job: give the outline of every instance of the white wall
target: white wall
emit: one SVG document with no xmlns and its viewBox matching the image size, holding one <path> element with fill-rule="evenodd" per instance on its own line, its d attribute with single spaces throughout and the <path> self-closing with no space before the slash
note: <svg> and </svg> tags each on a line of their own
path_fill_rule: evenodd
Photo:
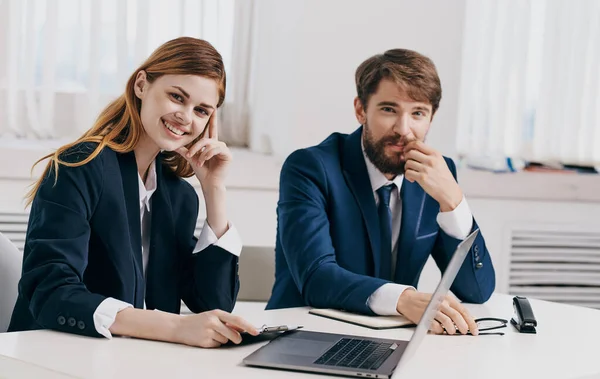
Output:
<svg viewBox="0 0 600 379">
<path fill-rule="evenodd" d="M 353 112 L 352 100 L 355 96 L 354 73 L 360 63 L 371 56 L 392 48 L 408 48 L 429 56 L 437 66 L 442 83 L 443 95 L 440 109 L 434 120 L 428 142 L 445 154 L 454 157 L 463 23 L 465 6 L 465 0 L 376 0 L 372 1 L 320 0 L 287 1 L 275 0 L 259 0 L 257 4 L 257 49 L 251 110 L 252 126 L 268 131 L 275 139 L 274 152 L 284 155 L 297 148 L 317 144 L 332 132 L 352 132 L 358 125 Z M 260 137 L 253 143 L 260 143 Z"/>
</svg>

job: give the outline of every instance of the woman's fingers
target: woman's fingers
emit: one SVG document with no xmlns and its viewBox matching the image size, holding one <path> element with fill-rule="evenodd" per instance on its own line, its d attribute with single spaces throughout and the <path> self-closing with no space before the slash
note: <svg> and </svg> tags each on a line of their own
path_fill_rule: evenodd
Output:
<svg viewBox="0 0 600 379">
<path fill-rule="evenodd" d="M 213 332 L 211 336 L 212 339 L 220 344 L 225 344 L 230 340 L 234 340 L 221 333 L 221 331 L 217 330 L 213 330 Z M 220 325 L 222 325 L 227 329 L 223 324 Z"/>
<path fill-rule="evenodd" d="M 238 316 L 219 310 L 218 309 L 217 315 L 221 321 L 229 324 L 250 334 L 254 335 L 258 335 L 259 333 L 255 326 L 250 323 L 244 319 Z"/>
<path fill-rule="evenodd" d="M 221 147 L 217 145 L 212 145 L 207 147 L 206 147 L 198 157 L 197 162 L 201 168 L 203 166 L 205 162 L 221 151 Z"/>
<path fill-rule="evenodd" d="M 183 146 L 179 148 L 174 151 L 181 155 L 184 159 L 188 160 L 187 155 L 187 153 L 190 151 L 184 146 Z"/>
<path fill-rule="evenodd" d="M 202 138 L 189 148 L 186 157 L 189 159 L 193 158 L 199 152 L 204 151 L 203 148 L 205 149 L 209 145 L 213 142 L 211 139 L 206 138 Z"/>
<path fill-rule="evenodd" d="M 218 113 L 216 109 L 211 115 L 208 125 L 208 137 L 212 139 L 218 140 Z"/>
</svg>

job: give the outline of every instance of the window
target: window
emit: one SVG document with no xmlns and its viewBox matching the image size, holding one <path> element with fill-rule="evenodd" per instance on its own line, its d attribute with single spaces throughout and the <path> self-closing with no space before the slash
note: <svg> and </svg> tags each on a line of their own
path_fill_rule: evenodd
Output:
<svg viewBox="0 0 600 379">
<path fill-rule="evenodd" d="M 233 0 L 7 0 L 1 3 L 0 51 L 5 59 L 0 64 L 0 136 L 11 136 L 19 138 L 74 138 L 89 128 L 100 111 L 111 99 L 121 94 L 128 78 L 139 64 L 159 45 L 173 38 L 184 35 L 205 39 L 213 44 L 223 57 L 228 75 L 228 94 L 240 80 L 229 80 L 232 66 L 236 7 Z"/>
<path fill-rule="evenodd" d="M 600 162 L 600 2 L 592 0 L 571 1 L 565 0 L 467 0 L 461 82 L 461 94 L 459 116 L 458 152 L 464 157 L 501 159 L 507 157 L 539 162 L 599 166 Z"/>
</svg>

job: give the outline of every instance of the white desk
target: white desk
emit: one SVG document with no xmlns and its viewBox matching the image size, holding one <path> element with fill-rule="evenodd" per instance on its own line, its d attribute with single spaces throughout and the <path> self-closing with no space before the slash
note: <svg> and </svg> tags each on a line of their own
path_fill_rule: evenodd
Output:
<svg viewBox="0 0 600 379">
<path fill-rule="evenodd" d="M 446 336 L 428 335 L 406 369 L 395 373 L 394 378 L 590 378 L 600 377 L 600 311 L 535 300 L 530 300 L 538 321 L 538 335 L 519 334 L 512 326 L 504 329 L 505 336 Z M 247 367 L 241 364 L 242 359 L 261 345 L 257 344 L 217 349 L 203 349 L 158 342 L 121 338 L 110 340 L 89 338 L 49 331 L 28 332 L 0 334 L 0 377 L 153 378 L 199 378 L 234 377 L 245 378 L 315 378 L 324 376 Z M 262 303 L 239 303 L 235 311 L 257 325 L 286 323 L 303 324 L 307 330 L 323 331 L 409 340 L 414 329 L 372 330 L 307 314 L 308 307 L 264 312 Z M 475 317 L 491 316 L 509 319 L 512 315 L 512 296 L 495 295 L 485 305 L 467 305 Z"/>
</svg>

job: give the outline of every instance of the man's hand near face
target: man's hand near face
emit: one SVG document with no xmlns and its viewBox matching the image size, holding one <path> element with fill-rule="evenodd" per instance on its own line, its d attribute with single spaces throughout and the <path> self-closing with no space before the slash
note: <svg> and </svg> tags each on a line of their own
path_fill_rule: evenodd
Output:
<svg viewBox="0 0 600 379">
<path fill-rule="evenodd" d="M 449 212 L 455 209 L 459 205 L 463 198 L 463 193 L 448 167 L 442 155 L 421 141 L 414 140 L 406 144 L 404 149 L 405 169 L 405 178 L 411 182 L 417 182 L 423 189 L 426 192 L 439 203 L 441 212 Z"/>
<path fill-rule="evenodd" d="M 411 182 L 417 182 L 423 189 L 427 193 L 439 203 L 441 212 L 451 212 L 463 201 L 463 193 L 455 179 L 442 155 L 421 141 L 414 140 L 407 143 L 404 149 L 405 171 L 405 178 Z M 471 332 L 474 336 L 478 334 L 477 326 L 473 318 L 462 304 L 452 295 L 447 295 L 442 303 L 433 323 L 430 327 L 431 332 L 440 334 L 445 330 L 448 334 L 463 333 Z M 416 291 L 412 289 L 407 289 L 401 295 L 397 304 L 397 311 L 415 323 L 419 322 L 432 295 Z"/>
</svg>

